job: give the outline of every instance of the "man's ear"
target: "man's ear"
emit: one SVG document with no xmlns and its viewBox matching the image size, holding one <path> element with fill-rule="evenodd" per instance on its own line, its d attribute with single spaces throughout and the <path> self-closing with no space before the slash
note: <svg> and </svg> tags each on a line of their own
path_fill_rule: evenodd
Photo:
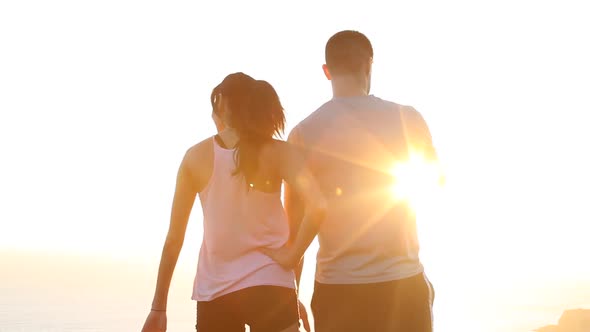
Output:
<svg viewBox="0 0 590 332">
<path fill-rule="evenodd" d="M 325 64 L 321 66 L 323 67 L 322 68 L 327 79 L 330 80 L 332 79 L 331 75 L 328 68 L 326 64 Z"/>
<path fill-rule="evenodd" d="M 373 60 L 374 59 L 370 58 L 366 65 L 366 73 L 367 75 L 371 75 L 372 70 Z"/>
</svg>

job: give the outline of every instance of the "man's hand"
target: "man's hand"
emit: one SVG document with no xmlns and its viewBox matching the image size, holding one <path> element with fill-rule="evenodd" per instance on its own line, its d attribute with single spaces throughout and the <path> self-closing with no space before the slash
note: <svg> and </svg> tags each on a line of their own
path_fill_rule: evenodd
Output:
<svg viewBox="0 0 590 332">
<path fill-rule="evenodd" d="M 277 249 L 261 248 L 262 253 L 268 256 L 284 268 L 287 269 L 294 269 L 300 261 L 300 257 L 296 257 L 291 246 L 286 245 Z"/>
<path fill-rule="evenodd" d="M 298 302 L 300 319 L 302 321 L 304 329 L 308 332 L 311 332 L 311 329 L 310 324 L 308 319 L 308 315 L 305 306 L 301 303 L 300 299 Z"/>
<path fill-rule="evenodd" d="M 166 332 L 167 326 L 167 317 L 165 311 L 151 311 L 147 318 L 141 331 L 142 332 Z"/>
</svg>

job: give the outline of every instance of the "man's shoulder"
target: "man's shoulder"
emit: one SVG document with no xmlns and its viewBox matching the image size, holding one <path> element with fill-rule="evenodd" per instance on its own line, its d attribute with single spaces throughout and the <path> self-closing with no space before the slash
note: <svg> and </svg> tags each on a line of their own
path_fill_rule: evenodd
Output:
<svg viewBox="0 0 590 332">
<path fill-rule="evenodd" d="M 289 141 L 302 140 L 305 135 L 310 131 L 315 131 L 324 129 L 326 125 L 333 117 L 342 115 L 342 107 L 336 100 L 332 99 L 323 104 L 293 127 L 289 135 Z M 420 113 L 412 106 L 401 104 L 372 95 L 367 99 L 366 104 L 362 106 L 358 104 L 352 108 L 364 107 L 372 109 L 377 112 L 377 118 L 380 118 L 387 123 L 391 117 L 398 118 L 400 113 L 404 116 L 411 118 L 421 117 Z"/>
<path fill-rule="evenodd" d="M 294 126 L 289 135 L 288 141 L 294 141 L 302 139 L 302 135 L 314 125 L 319 121 L 321 121 L 320 119 L 325 113 L 330 111 L 332 102 L 332 99 L 323 104 L 302 120 L 298 124 Z"/>
<path fill-rule="evenodd" d="M 398 103 L 391 101 L 379 98 L 377 98 L 382 105 L 384 110 L 390 110 L 395 112 L 404 119 L 407 120 L 414 121 L 423 119 L 422 114 L 412 106 Z"/>
<path fill-rule="evenodd" d="M 333 100 L 329 100 L 324 103 L 305 118 L 301 121 L 298 124 L 295 128 L 304 128 L 308 126 L 310 124 L 314 122 L 319 118 L 326 113 L 331 111 L 334 107 L 333 106 Z"/>
<path fill-rule="evenodd" d="M 398 103 L 390 100 L 381 98 L 379 97 L 373 96 L 374 101 L 382 108 L 387 110 L 402 111 L 415 111 L 415 109 L 411 106 L 403 104 Z"/>
</svg>

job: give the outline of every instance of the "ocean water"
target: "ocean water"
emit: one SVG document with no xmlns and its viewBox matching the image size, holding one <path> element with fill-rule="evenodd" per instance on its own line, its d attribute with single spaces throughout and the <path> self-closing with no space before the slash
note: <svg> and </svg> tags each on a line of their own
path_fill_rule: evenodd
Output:
<svg viewBox="0 0 590 332">
<path fill-rule="evenodd" d="M 0 332 L 72 332 L 76 331 L 99 332 L 140 331 L 150 307 L 155 281 L 157 265 L 125 261 L 114 261 L 76 257 L 7 254 L 3 252 L 0 279 Z M 583 280 L 549 284 L 529 283 L 529 287 L 497 287 L 466 282 L 460 278 L 449 278 L 445 283 L 439 273 L 431 273 L 436 290 L 435 311 L 435 331 L 523 332 L 556 322 L 563 310 L 581 307 L 590 308 L 590 284 Z M 195 264 L 180 261 L 174 277 L 169 295 L 168 318 L 168 331 L 194 331 L 195 319 L 195 302 L 190 299 Z M 302 296 L 304 303 L 309 304 L 312 288 L 313 258 L 306 262 Z"/>
</svg>

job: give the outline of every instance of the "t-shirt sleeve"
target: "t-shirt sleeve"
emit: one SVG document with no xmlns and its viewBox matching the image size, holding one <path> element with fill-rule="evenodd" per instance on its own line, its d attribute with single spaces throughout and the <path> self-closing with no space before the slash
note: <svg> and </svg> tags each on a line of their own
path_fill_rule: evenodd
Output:
<svg viewBox="0 0 590 332">
<path fill-rule="evenodd" d="M 308 146 L 301 129 L 299 126 L 296 126 L 290 133 L 288 137 L 287 142 L 293 146 L 301 155 L 303 157 L 306 164 L 311 169 L 313 165 L 312 159 L 312 149 Z"/>
<path fill-rule="evenodd" d="M 408 146 L 410 150 L 423 154 L 425 159 L 435 161 L 438 159 L 435 147 L 434 148 L 432 137 L 428 126 L 422 115 L 412 107 L 405 107 L 402 111 L 402 119 L 405 130 Z"/>
<path fill-rule="evenodd" d="M 287 141 L 291 144 L 301 147 L 303 145 L 303 141 L 299 130 L 298 127 L 296 127 L 289 133 Z"/>
</svg>

